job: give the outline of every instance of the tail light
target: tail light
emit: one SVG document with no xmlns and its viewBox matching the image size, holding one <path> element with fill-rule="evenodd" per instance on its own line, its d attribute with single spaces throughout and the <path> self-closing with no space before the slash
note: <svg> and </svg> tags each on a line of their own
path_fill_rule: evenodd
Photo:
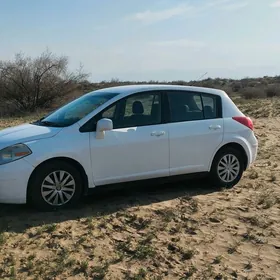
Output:
<svg viewBox="0 0 280 280">
<path fill-rule="evenodd" d="M 233 117 L 232 119 L 244 125 L 249 128 L 249 129 L 254 130 L 253 122 L 252 121 L 249 117 L 243 116 L 239 116 L 237 117 Z"/>
</svg>

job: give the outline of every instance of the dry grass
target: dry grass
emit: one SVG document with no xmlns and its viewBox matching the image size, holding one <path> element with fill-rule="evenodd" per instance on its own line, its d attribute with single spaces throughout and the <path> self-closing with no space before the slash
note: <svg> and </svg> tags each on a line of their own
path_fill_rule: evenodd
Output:
<svg viewBox="0 0 280 280">
<path fill-rule="evenodd" d="M 208 187 L 205 181 L 192 181 L 162 186 L 147 186 L 108 193 L 98 193 L 88 198 L 77 209 L 54 213 L 38 213 L 24 206 L 0 205 L 0 279 L 162 279 L 279 279 L 280 271 L 280 191 L 279 187 L 280 175 L 280 119 L 276 117 L 279 113 L 279 100 L 250 101 L 241 105 L 254 118 L 256 134 L 260 143 L 259 156 L 254 166 L 245 172 L 244 177 L 235 188 L 227 190 L 215 190 Z M 0 120 L 0 128 L 20 123 L 28 119 Z M 33 115 L 30 119 L 38 118 Z"/>
<path fill-rule="evenodd" d="M 17 125 L 21 125 L 20 124 L 29 122 L 37 120 L 42 117 L 43 117 L 45 113 L 43 112 L 37 112 L 30 115 L 25 115 L 18 117 L 8 118 L 0 118 L 0 130 L 5 128 Z"/>
</svg>

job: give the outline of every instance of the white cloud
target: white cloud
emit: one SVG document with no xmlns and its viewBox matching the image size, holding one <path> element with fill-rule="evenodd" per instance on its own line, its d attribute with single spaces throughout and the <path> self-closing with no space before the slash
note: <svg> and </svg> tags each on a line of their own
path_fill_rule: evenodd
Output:
<svg viewBox="0 0 280 280">
<path fill-rule="evenodd" d="M 280 1 L 275 1 L 277 2 L 271 3 L 270 7 L 275 8 L 279 7 L 280 9 Z"/>
<path fill-rule="evenodd" d="M 233 3 L 222 7 L 223 10 L 232 11 L 240 9 L 245 7 L 249 4 L 246 2 L 242 2 L 244 3 Z"/>
<path fill-rule="evenodd" d="M 220 5 L 226 3 L 233 1 L 231 0 L 216 0 L 211 2 L 210 2 L 206 4 L 206 7 L 212 7 Z"/>
<path fill-rule="evenodd" d="M 144 23 L 152 23 L 170 19 L 171 18 L 185 14 L 191 11 L 192 7 L 187 4 L 183 4 L 185 5 L 181 5 L 173 7 L 173 8 L 156 11 L 154 11 L 148 10 L 144 12 L 140 12 L 127 17 L 127 19 L 140 21 Z"/>
<path fill-rule="evenodd" d="M 228 11 L 232 11 L 240 9 L 248 5 L 248 3 L 241 0 L 237 1 L 231 0 L 213 0 L 209 2 L 202 5 L 198 5 L 192 6 L 189 4 L 183 4 L 171 7 L 172 8 L 155 11 L 148 10 L 130 15 L 124 19 L 129 20 L 139 21 L 146 24 L 149 24 L 170 19 L 175 17 L 182 16 L 188 17 L 197 15 L 210 9 L 220 9 Z"/>
<path fill-rule="evenodd" d="M 204 43 L 200 41 L 196 41 L 187 39 L 179 39 L 177 40 L 160 41 L 156 42 L 150 42 L 150 45 L 161 47 L 182 47 L 195 48 L 199 48 L 205 46 L 205 44 Z"/>
</svg>

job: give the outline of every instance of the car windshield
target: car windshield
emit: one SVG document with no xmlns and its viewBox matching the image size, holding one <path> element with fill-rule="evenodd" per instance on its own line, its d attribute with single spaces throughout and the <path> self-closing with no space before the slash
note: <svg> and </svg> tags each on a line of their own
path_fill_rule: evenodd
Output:
<svg viewBox="0 0 280 280">
<path fill-rule="evenodd" d="M 67 104 L 48 115 L 35 122 L 34 124 L 47 126 L 60 127 L 64 127 L 69 126 L 77 122 L 97 108 L 112 98 L 119 94 L 118 93 L 98 92 L 91 92 Z"/>
</svg>

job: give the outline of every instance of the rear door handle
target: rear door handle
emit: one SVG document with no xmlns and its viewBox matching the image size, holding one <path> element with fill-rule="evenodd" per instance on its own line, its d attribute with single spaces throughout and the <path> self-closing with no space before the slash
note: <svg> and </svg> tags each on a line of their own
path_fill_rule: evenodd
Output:
<svg viewBox="0 0 280 280">
<path fill-rule="evenodd" d="M 211 130 L 216 130 L 221 129 L 221 126 L 219 125 L 210 125 L 209 128 Z"/>
<path fill-rule="evenodd" d="M 165 131 L 155 131 L 151 133 L 151 136 L 157 136 L 157 137 L 165 135 Z"/>
</svg>

